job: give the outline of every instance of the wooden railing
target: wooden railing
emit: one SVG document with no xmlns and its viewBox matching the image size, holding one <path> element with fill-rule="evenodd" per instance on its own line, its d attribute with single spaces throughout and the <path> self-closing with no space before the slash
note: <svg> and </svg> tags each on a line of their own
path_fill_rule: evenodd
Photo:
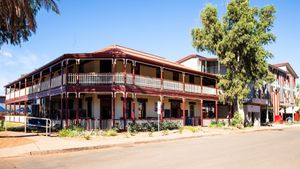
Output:
<svg viewBox="0 0 300 169">
<path fill-rule="evenodd" d="M 61 86 L 61 84 L 62 76 L 58 76 L 51 79 L 51 88 L 55 88 L 56 87 Z"/>
<path fill-rule="evenodd" d="M 85 73 L 87 74 L 81 73 L 83 74 L 79 74 L 79 84 L 87 85 L 102 84 L 111 84 L 113 81 L 113 74 L 109 73 Z"/>
<path fill-rule="evenodd" d="M 154 88 L 159 90 L 162 86 L 164 90 L 169 90 L 182 92 L 197 93 L 197 94 L 201 93 L 201 87 L 200 85 L 192 84 L 184 84 L 180 82 L 168 80 L 163 80 L 163 85 L 161 85 L 161 79 L 157 78 L 138 75 L 136 75 L 134 80 L 132 74 L 126 74 L 126 84 L 130 85 L 135 84 L 136 86 Z M 77 83 L 77 77 L 76 73 L 69 73 L 68 76 L 64 75 L 55 77 L 51 79 L 51 87 L 50 84 L 50 80 L 47 80 L 29 87 L 14 91 L 6 94 L 6 100 L 24 96 L 30 94 L 36 93 L 41 91 L 50 90 L 48 89 L 61 86 L 62 81 L 63 79 L 63 86 L 67 83 L 73 85 Z M 113 79 L 116 85 L 124 85 L 124 72 L 114 74 L 110 73 L 78 73 L 78 81 L 80 85 L 87 85 L 108 84 L 113 84 Z M 216 88 L 211 87 L 203 86 L 203 90 L 202 93 L 210 95 L 216 95 Z"/>
<path fill-rule="evenodd" d="M 205 86 L 203 86 L 203 92 L 202 90 L 203 94 L 216 95 L 216 90 L 217 92 L 216 88 L 209 87 Z"/>
<path fill-rule="evenodd" d="M 133 75 L 131 74 L 126 74 L 126 83 L 129 84 L 133 84 Z"/>
<path fill-rule="evenodd" d="M 25 96 L 25 88 L 24 88 L 20 90 L 20 92 L 19 96 L 22 97 L 20 96 Z"/>
<path fill-rule="evenodd" d="M 68 76 L 68 83 L 71 84 L 76 84 L 76 73 L 69 73 Z"/>
<path fill-rule="evenodd" d="M 41 83 L 41 91 L 48 90 L 50 87 L 50 80 L 47 80 Z"/>
<path fill-rule="evenodd" d="M 124 74 L 122 73 L 115 73 L 115 83 L 118 84 L 124 84 Z"/>
<path fill-rule="evenodd" d="M 201 86 L 192 84 L 185 84 L 185 90 L 186 92 L 195 93 L 201 93 Z"/>
<path fill-rule="evenodd" d="M 157 88 L 160 89 L 161 87 L 161 80 L 157 78 L 146 77 L 144 76 L 136 75 L 135 78 L 135 85 L 143 87 Z"/>
<path fill-rule="evenodd" d="M 184 91 L 183 90 L 183 83 L 179 82 L 172 81 L 166 80 L 164 80 L 163 83 L 163 88 L 167 90 Z"/>
</svg>

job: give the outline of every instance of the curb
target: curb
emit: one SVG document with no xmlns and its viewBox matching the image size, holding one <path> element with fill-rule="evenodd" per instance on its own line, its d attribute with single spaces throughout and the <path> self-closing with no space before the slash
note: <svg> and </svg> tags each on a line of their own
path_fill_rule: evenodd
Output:
<svg viewBox="0 0 300 169">
<path fill-rule="evenodd" d="M 115 147 L 127 147 L 144 144 L 158 143 L 174 141 L 179 140 L 191 139 L 196 138 L 209 136 L 213 136 L 222 135 L 221 133 L 215 133 L 211 134 L 203 135 L 192 136 L 173 138 L 159 139 L 143 141 L 137 141 L 125 143 L 113 144 L 102 145 L 94 146 L 78 147 L 74 148 L 70 148 L 53 150 L 38 151 L 34 151 L 24 154 L 25 155 L 33 156 L 42 155 L 47 155 L 64 153 L 75 152 L 91 150 L 95 150 L 104 149 Z"/>
</svg>

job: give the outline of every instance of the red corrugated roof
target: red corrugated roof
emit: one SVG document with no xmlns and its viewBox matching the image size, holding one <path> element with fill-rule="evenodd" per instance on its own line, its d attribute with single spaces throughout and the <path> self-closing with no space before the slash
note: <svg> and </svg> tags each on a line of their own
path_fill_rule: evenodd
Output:
<svg viewBox="0 0 300 169">
<path fill-rule="evenodd" d="M 125 47 L 118 45 L 111 45 L 109 47 L 89 53 L 73 53 L 65 54 L 59 57 L 39 68 L 31 72 L 24 76 L 19 78 L 12 82 L 4 86 L 6 87 L 33 75 L 34 75 L 43 70 L 49 68 L 49 67 L 58 63 L 64 59 L 73 58 L 79 58 L 100 57 L 107 57 L 107 54 L 112 52 L 114 51 L 118 51 L 126 56 L 126 55 L 133 56 L 135 60 L 136 59 L 142 60 L 142 61 L 154 63 L 159 65 L 164 66 L 167 68 L 171 68 L 175 69 L 179 71 L 187 71 L 187 73 L 190 73 L 202 75 L 214 78 L 217 78 L 216 75 L 208 73 L 201 72 L 190 68 L 175 62 L 170 61 L 162 57 L 133 49 Z"/>
</svg>

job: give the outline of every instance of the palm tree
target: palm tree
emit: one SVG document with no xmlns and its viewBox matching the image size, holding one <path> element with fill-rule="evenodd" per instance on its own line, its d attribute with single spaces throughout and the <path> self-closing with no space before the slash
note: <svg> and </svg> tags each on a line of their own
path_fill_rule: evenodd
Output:
<svg viewBox="0 0 300 169">
<path fill-rule="evenodd" d="M 52 11 L 59 14 L 59 10 L 57 5 L 54 0 L 0 0 L 0 47 L 5 43 L 9 43 L 13 45 L 19 45 L 23 41 L 27 41 L 31 34 L 36 32 L 36 28 L 37 26 L 35 18 L 37 13 L 41 8 L 45 8 L 48 11 Z"/>
</svg>

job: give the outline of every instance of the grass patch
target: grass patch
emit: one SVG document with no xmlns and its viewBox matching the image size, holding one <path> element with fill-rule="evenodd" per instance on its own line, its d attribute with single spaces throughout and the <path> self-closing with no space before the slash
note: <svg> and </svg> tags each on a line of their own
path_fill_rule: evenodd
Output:
<svg viewBox="0 0 300 169">
<path fill-rule="evenodd" d="M 199 132 L 202 130 L 198 127 L 190 126 L 185 126 L 180 128 L 179 129 L 179 133 L 181 133 L 185 130 L 191 131 L 193 133 Z"/>
<path fill-rule="evenodd" d="M 225 125 L 221 123 L 211 123 L 211 125 L 210 123 L 208 127 L 211 128 L 223 128 Z"/>
<path fill-rule="evenodd" d="M 24 129 L 24 125 L 23 123 L 7 122 L 6 123 L 7 130 L 12 131 L 23 131 Z M 5 123 L 4 120 L 0 120 L 0 131 L 4 131 L 5 130 L 4 126 L 5 128 L 4 123 Z"/>
<path fill-rule="evenodd" d="M 104 131 L 100 134 L 103 136 L 107 136 L 108 137 L 113 136 L 117 136 L 117 130 L 115 129 L 111 129 Z"/>
<path fill-rule="evenodd" d="M 24 124 L 22 123 L 8 122 L 6 122 L 6 127 L 9 128 L 13 128 L 24 127 Z"/>
<path fill-rule="evenodd" d="M 83 133 L 83 129 L 80 127 L 73 125 L 71 126 L 70 127 L 59 130 L 58 134 L 59 136 L 60 137 L 77 137 L 82 135 Z"/>
</svg>

